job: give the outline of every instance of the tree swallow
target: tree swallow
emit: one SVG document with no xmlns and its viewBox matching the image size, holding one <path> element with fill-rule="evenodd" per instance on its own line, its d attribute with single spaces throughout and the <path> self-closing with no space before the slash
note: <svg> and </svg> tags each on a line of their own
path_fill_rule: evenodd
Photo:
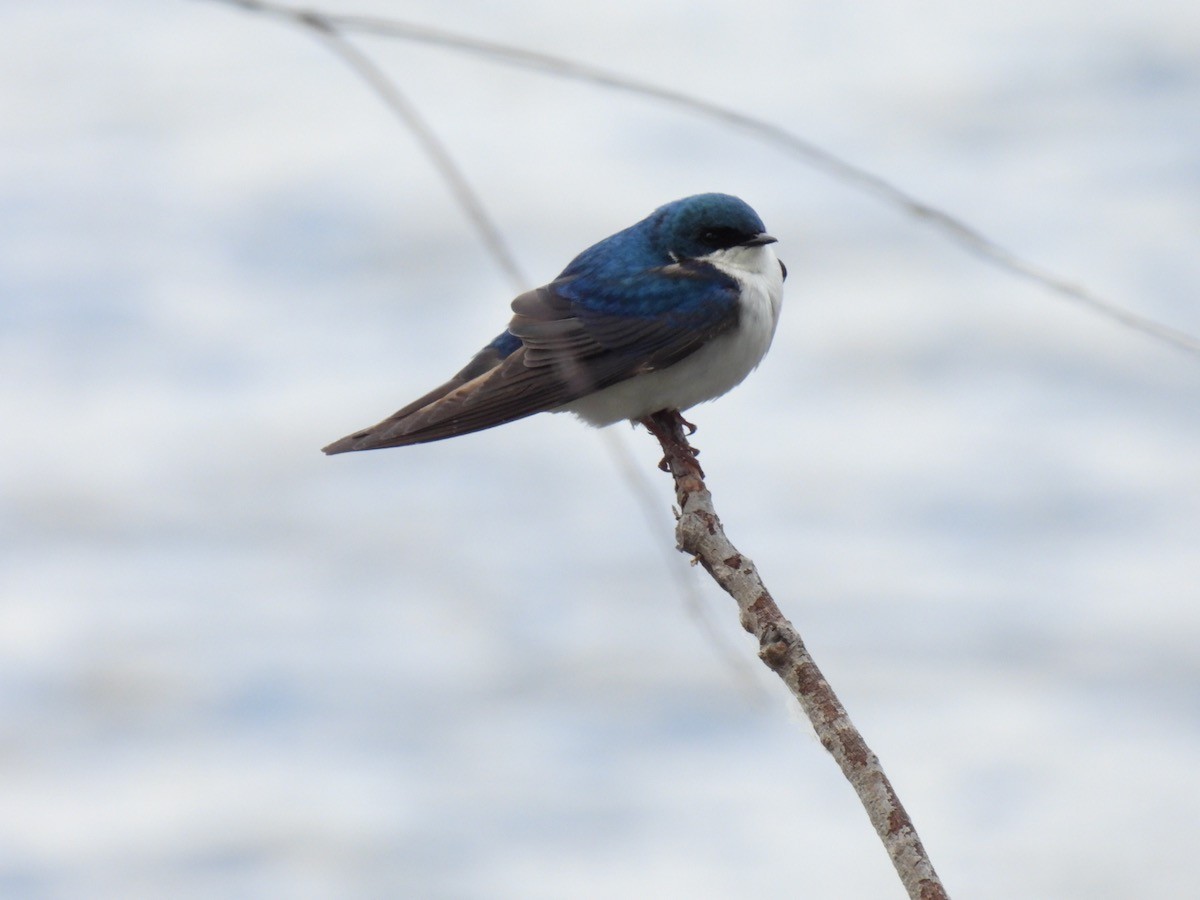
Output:
<svg viewBox="0 0 1200 900">
<path fill-rule="evenodd" d="M 779 316 L 786 269 L 769 246 L 776 242 L 753 209 L 737 197 L 710 192 L 667 203 L 642 220 L 581 252 L 552 283 L 517 296 L 508 328 L 484 348 L 453 378 L 371 428 L 358 431 L 323 448 L 329 454 L 431 442 L 496 426 L 540 412 L 572 412 L 595 427 L 626 420 L 647 423 L 652 413 L 677 413 L 727 393 L 761 362 L 771 343 Z"/>
</svg>

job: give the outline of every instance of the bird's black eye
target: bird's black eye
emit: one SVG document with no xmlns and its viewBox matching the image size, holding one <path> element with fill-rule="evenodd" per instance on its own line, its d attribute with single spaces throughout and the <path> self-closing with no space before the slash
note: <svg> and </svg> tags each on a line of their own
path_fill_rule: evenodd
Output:
<svg viewBox="0 0 1200 900">
<path fill-rule="evenodd" d="M 738 229 L 726 227 L 714 227 L 703 231 L 700 235 L 700 241 L 703 245 L 712 249 L 724 249 L 736 246 L 746 238 Z"/>
</svg>

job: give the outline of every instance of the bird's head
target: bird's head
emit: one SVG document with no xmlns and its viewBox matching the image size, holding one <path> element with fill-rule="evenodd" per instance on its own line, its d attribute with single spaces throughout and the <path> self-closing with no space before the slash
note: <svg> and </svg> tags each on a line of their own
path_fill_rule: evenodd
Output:
<svg viewBox="0 0 1200 900">
<path fill-rule="evenodd" d="M 689 260 L 700 260 L 753 273 L 766 273 L 783 268 L 768 246 L 777 240 L 765 232 L 763 222 L 750 206 L 737 197 L 718 193 L 707 193 L 676 200 L 657 209 L 650 216 L 588 248 L 571 262 L 559 277 L 559 281 L 583 278 L 618 280 Z"/>
<path fill-rule="evenodd" d="M 727 194 L 709 193 L 691 196 L 662 206 L 645 220 L 655 244 L 674 261 L 709 257 L 715 253 L 741 248 L 757 247 L 776 242 L 775 238 L 766 233 L 764 225 L 755 211 L 741 199 Z"/>
</svg>

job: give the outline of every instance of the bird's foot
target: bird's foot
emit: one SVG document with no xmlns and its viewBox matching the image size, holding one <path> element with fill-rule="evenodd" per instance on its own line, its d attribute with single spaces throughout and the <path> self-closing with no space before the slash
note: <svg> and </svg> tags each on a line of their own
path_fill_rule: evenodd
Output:
<svg viewBox="0 0 1200 900">
<path fill-rule="evenodd" d="M 687 436 L 696 432 L 696 426 L 684 419 L 678 410 L 661 410 L 639 421 L 660 441 L 666 454 L 659 464 L 660 470 L 670 472 L 670 456 L 688 457 L 690 465 L 694 467 L 699 477 L 704 478 L 704 472 L 696 459 L 700 451 L 689 444 L 683 431 L 687 428 Z"/>
</svg>

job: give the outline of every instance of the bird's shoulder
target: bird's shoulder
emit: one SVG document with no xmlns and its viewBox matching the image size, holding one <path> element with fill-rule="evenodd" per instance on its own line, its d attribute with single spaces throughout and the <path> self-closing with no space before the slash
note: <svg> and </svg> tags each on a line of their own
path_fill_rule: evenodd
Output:
<svg viewBox="0 0 1200 900">
<path fill-rule="evenodd" d="M 671 260 L 647 266 L 605 266 L 568 268 L 557 279 L 535 292 L 533 300 L 518 298 L 521 304 L 544 305 L 561 314 L 569 314 L 585 320 L 605 316 L 655 317 L 664 315 L 703 319 L 723 316 L 737 307 L 739 284 L 732 276 L 701 260 Z M 518 302 L 514 302 L 514 311 L 518 311 Z"/>
</svg>

